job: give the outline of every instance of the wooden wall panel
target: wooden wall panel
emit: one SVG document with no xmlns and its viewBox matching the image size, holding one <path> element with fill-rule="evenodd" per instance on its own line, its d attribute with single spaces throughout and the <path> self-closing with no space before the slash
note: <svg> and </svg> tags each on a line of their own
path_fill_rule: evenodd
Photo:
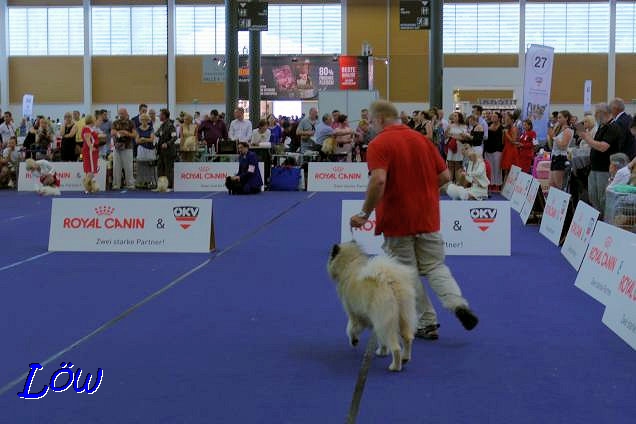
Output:
<svg viewBox="0 0 636 424">
<path fill-rule="evenodd" d="M 81 57 L 54 56 L 34 57 L 9 57 L 9 90 L 11 103 L 22 103 L 22 96 L 27 93 L 35 95 L 35 103 L 81 103 L 83 99 L 83 61 Z"/>
<path fill-rule="evenodd" d="M 511 67 L 516 68 L 518 65 L 518 55 L 510 54 L 476 54 L 472 55 L 466 54 L 448 54 L 444 56 L 444 67 L 457 67 L 462 68 L 471 67 L 500 68 Z"/>
<path fill-rule="evenodd" d="M 362 51 L 362 46 L 365 41 L 372 45 L 374 57 L 387 57 L 386 41 L 387 37 L 386 12 L 386 0 L 347 0 L 347 29 L 346 52 L 349 55 L 360 55 Z M 387 78 L 386 67 L 383 62 L 376 62 L 374 69 L 374 82 L 375 88 L 379 91 L 380 97 L 386 98 L 386 86 Z"/>
<path fill-rule="evenodd" d="M 167 69 L 166 56 L 95 56 L 92 61 L 93 99 L 94 103 L 165 103 L 167 99 L 167 82 L 166 77 Z"/>
<path fill-rule="evenodd" d="M 554 62 L 551 95 L 551 103 L 556 104 L 583 104 L 583 90 L 585 80 L 592 80 L 592 103 L 607 101 L 607 86 L 608 82 L 607 69 L 607 55 L 601 54 L 556 54 Z"/>
<path fill-rule="evenodd" d="M 176 95 L 177 103 L 193 103 L 194 99 L 197 99 L 199 103 L 224 103 L 225 93 L 225 85 L 221 83 L 202 82 L 202 56 L 177 56 L 176 61 Z"/>
<path fill-rule="evenodd" d="M 627 103 L 631 103 L 632 99 L 636 99 L 636 75 L 634 71 L 636 68 L 636 54 L 616 54 L 616 86 L 615 90 L 616 96 L 623 98 Z"/>
</svg>

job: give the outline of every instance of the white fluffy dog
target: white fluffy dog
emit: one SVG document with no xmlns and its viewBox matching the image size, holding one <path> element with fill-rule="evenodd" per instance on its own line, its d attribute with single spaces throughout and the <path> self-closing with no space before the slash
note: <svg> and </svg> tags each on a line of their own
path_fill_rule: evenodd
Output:
<svg viewBox="0 0 636 424">
<path fill-rule="evenodd" d="M 46 196 L 60 196 L 61 192 L 59 188 L 54 186 L 46 186 L 46 185 L 40 187 L 36 189 L 36 191 L 39 195 Z"/>
<path fill-rule="evenodd" d="M 85 175 L 83 179 L 83 183 L 84 189 L 86 193 L 94 193 L 99 191 L 100 189 L 99 185 L 96 180 L 94 176 Z"/>
<path fill-rule="evenodd" d="M 411 357 L 411 351 L 417 320 L 415 304 L 415 284 L 421 284 L 415 271 L 391 258 L 384 256 L 368 257 L 356 242 L 333 245 L 327 267 L 330 277 L 336 282 L 337 292 L 349 319 L 346 330 L 351 346 L 357 345 L 361 332 L 368 327 L 372 328 L 376 335 L 378 342 L 377 355 L 384 356 L 391 352 L 392 360 L 389 371 L 401 371 L 402 362 L 408 362 Z M 400 345 L 400 336 L 404 344 L 404 351 Z"/>
<path fill-rule="evenodd" d="M 162 176 L 158 178 L 157 184 L 157 188 L 152 191 L 161 192 L 168 192 L 170 191 L 169 186 L 169 181 L 166 176 Z"/>
</svg>

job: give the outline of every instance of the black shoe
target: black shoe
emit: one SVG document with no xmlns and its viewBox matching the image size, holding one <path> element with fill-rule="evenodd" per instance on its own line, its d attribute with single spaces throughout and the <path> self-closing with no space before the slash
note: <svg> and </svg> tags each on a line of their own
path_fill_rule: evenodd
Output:
<svg viewBox="0 0 636 424">
<path fill-rule="evenodd" d="M 415 337 L 428 340 L 439 340 L 439 334 L 437 330 L 440 326 L 438 323 L 433 325 L 429 325 L 422 328 L 418 328 L 415 334 Z"/>
<path fill-rule="evenodd" d="M 477 317 L 468 307 L 463 306 L 455 309 L 455 316 L 459 319 L 463 326 L 467 330 L 472 330 L 476 326 L 479 321 Z"/>
</svg>

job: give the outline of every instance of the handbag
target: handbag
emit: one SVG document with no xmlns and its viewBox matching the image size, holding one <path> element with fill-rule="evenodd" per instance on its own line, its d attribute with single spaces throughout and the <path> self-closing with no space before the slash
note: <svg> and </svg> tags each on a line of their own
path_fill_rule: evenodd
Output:
<svg viewBox="0 0 636 424">
<path fill-rule="evenodd" d="M 448 150 L 449 150 L 454 153 L 456 153 L 458 149 L 457 140 L 454 138 L 450 138 L 447 144 Z"/>
<path fill-rule="evenodd" d="M 270 189 L 273 191 L 296 191 L 299 187 L 301 175 L 301 168 L 295 167 L 281 166 L 283 167 L 275 167 L 271 169 L 270 184 Z"/>
</svg>

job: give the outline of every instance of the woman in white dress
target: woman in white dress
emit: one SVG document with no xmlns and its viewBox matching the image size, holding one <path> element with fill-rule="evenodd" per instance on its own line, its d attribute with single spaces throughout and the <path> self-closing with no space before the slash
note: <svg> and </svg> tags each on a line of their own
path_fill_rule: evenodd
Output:
<svg viewBox="0 0 636 424">
<path fill-rule="evenodd" d="M 471 148 L 464 149 L 464 155 L 468 157 L 468 161 L 466 169 L 461 171 L 462 176 L 469 186 L 468 189 L 452 183 L 447 186 L 447 193 L 451 199 L 466 200 L 482 200 L 488 198 L 488 187 L 490 183 L 487 174 L 485 163 L 482 157 L 478 152 Z"/>
</svg>

